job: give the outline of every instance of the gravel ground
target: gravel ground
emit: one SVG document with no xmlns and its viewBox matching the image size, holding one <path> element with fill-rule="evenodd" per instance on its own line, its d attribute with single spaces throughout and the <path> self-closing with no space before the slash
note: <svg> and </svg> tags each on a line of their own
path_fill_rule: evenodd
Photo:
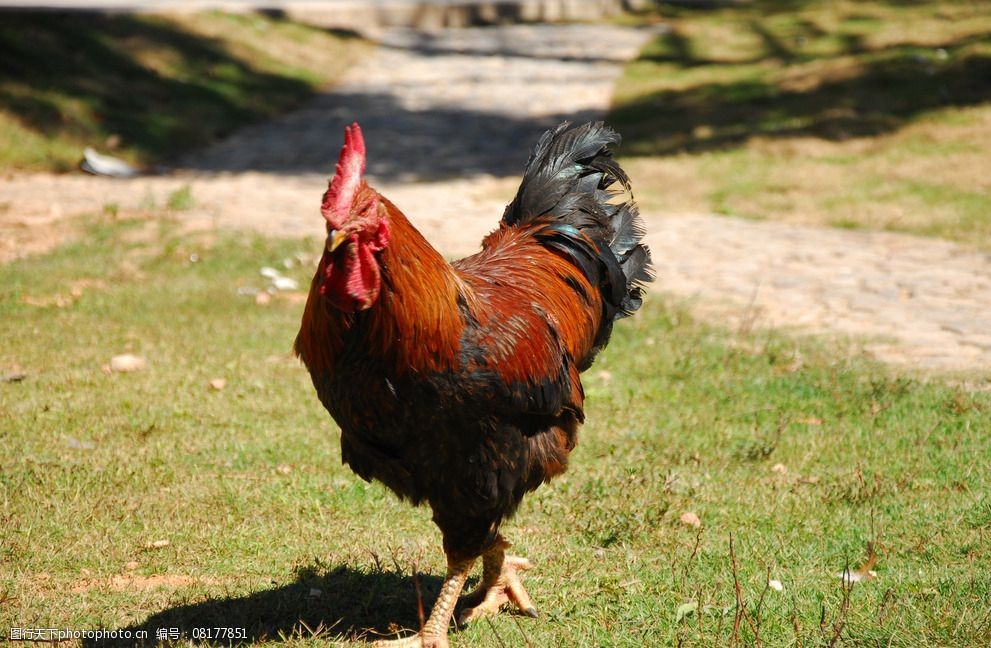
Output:
<svg viewBox="0 0 991 648">
<path fill-rule="evenodd" d="M 114 204 L 125 210 L 152 203 L 164 205 L 170 192 L 190 184 L 196 206 L 181 215 L 190 222 L 294 236 L 322 233 L 317 208 L 348 122 L 360 120 L 369 146 L 369 181 L 404 210 L 439 250 L 454 257 L 473 252 L 512 196 L 531 146 L 542 131 L 562 121 L 602 118 L 623 62 L 633 57 L 652 32 L 608 25 L 517 25 L 426 33 L 399 29 L 385 31 L 379 50 L 352 70 L 343 83 L 294 113 L 243 132 L 216 147 L 190 155 L 167 175 L 120 180 L 76 176 L 16 175 L 0 180 L 0 260 L 54 246 L 66 237 L 65 217 Z M 864 337 L 864 350 L 884 360 L 925 369 L 991 372 L 991 255 L 941 241 L 887 233 L 870 233 L 741 220 L 709 215 L 677 215 L 645 213 L 659 276 L 655 289 L 685 298 L 700 315 L 745 326 L 770 326 Z"/>
</svg>

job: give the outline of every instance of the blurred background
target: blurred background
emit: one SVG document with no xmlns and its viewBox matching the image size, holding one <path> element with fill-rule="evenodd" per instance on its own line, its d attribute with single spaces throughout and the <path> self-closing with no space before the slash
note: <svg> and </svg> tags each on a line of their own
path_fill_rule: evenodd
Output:
<svg viewBox="0 0 991 648">
<path fill-rule="evenodd" d="M 326 172 L 342 125 L 360 117 L 371 136 L 373 174 L 383 180 L 516 174 L 533 136 L 558 120 L 606 116 L 627 138 L 621 155 L 637 159 L 641 199 L 646 207 L 904 231 L 988 244 L 987 162 L 973 145 L 983 139 L 989 86 L 987 6 L 979 2 L 657 2 L 606 0 L 527 2 L 328 2 L 226 3 L 227 12 L 209 9 L 210 3 L 49 2 L 80 10 L 3 11 L 0 164 L 9 171 L 77 172 L 85 147 L 121 158 L 145 172 L 206 171 Z M 253 124 L 305 105 L 309 108 L 266 140 L 237 139 L 239 147 L 208 148 Z M 540 20 L 585 20 L 582 26 L 531 26 Z M 475 24 L 504 25 L 495 29 L 460 31 Z"/>
<path fill-rule="evenodd" d="M 5 170 L 0 255 L 8 259 L 58 243 L 70 232 L 67 217 L 89 212 L 140 213 L 149 206 L 176 204 L 182 222 L 287 236 L 320 235 L 314 204 L 335 159 L 343 127 L 358 119 L 368 135 L 370 176 L 448 256 L 471 254 L 511 196 L 530 147 L 542 131 L 562 121 L 606 120 L 625 137 L 619 155 L 633 177 L 636 196 L 649 219 L 668 292 L 747 304 L 754 299 L 770 325 L 805 325 L 847 333 L 903 337 L 904 310 L 931 312 L 932 320 L 914 332 L 912 354 L 879 342 L 876 356 L 950 368 L 991 363 L 990 319 L 976 307 L 991 298 L 983 259 L 914 240 L 847 236 L 842 232 L 898 232 L 951 241 L 983 251 L 991 245 L 989 160 L 983 144 L 989 124 L 989 11 L 984 2 L 656 2 L 649 0 L 529 0 L 490 2 L 396 0 L 139 4 L 55 0 L 43 6 L 7 1 L 0 30 L 0 164 Z M 906 248 L 920 260 L 905 270 L 888 263 Z M 964 306 L 946 300 L 945 281 L 967 294 Z M 932 267 L 947 268 L 948 278 L 920 279 Z M 811 226 L 811 230 L 753 226 L 757 222 Z"/>
</svg>

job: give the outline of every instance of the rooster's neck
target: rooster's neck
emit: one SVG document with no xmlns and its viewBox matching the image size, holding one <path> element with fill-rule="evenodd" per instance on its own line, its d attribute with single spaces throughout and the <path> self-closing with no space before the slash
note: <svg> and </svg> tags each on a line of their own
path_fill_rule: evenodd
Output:
<svg viewBox="0 0 991 648">
<path fill-rule="evenodd" d="M 388 212 L 391 234 L 389 246 L 381 252 L 382 287 L 379 297 L 368 313 L 368 334 L 369 352 L 379 354 L 395 365 L 397 373 L 452 370 L 456 365 L 465 322 L 459 307 L 465 287 L 451 265 L 437 252 L 399 209 L 386 199 L 381 198 Z"/>
</svg>

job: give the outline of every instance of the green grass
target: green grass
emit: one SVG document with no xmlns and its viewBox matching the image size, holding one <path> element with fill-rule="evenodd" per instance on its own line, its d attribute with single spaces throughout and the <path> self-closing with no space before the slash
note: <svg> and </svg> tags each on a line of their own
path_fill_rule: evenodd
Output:
<svg viewBox="0 0 991 648">
<path fill-rule="evenodd" d="M 76 168 L 86 145 L 142 165 L 167 161 L 188 150 L 214 142 L 239 127 L 272 116 L 299 104 L 345 71 L 364 47 L 362 41 L 347 34 L 330 32 L 262 14 L 226 14 L 218 12 L 178 15 L 7 12 L 0 21 L 0 168 L 65 171 Z"/>
<path fill-rule="evenodd" d="M 172 192 L 168 197 L 167 205 L 170 210 L 179 211 L 189 209 L 193 207 L 195 203 L 190 185 L 186 184 Z"/>
<path fill-rule="evenodd" d="M 665 23 L 666 29 L 629 64 L 617 88 L 609 121 L 624 134 L 623 155 L 629 157 L 640 196 L 647 206 L 672 211 L 710 211 L 732 215 L 827 224 L 838 221 L 865 228 L 888 229 L 938 236 L 991 248 L 991 183 L 986 172 L 991 162 L 985 142 L 991 133 L 991 17 L 984 2 L 763 2 L 757 1 L 716 8 L 677 8 L 664 5 L 638 19 Z"/>
<path fill-rule="evenodd" d="M 251 235 L 181 232 L 167 219 L 119 221 L 108 214 L 92 220 L 86 237 L 53 253 L 0 266 L 0 375 L 22 370 L 27 378 L 0 386 L 0 628 L 149 629 L 244 628 L 249 638 L 309 643 L 310 628 L 325 638 L 416 625 L 416 585 L 430 604 L 439 586 L 444 560 L 428 511 L 400 504 L 380 486 L 364 484 L 341 465 L 336 430 L 317 401 L 307 375 L 289 353 L 303 305 L 280 297 L 263 306 L 237 289 L 264 286 L 259 267 L 291 261 L 286 273 L 305 282 L 320 241 L 270 241 Z M 611 345 L 587 376 L 588 420 L 568 474 L 530 496 L 505 531 L 536 567 L 525 579 L 542 616 L 538 621 L 505 615 L 451 636 L 454 646 L 524 645 L 561 646 L 729 645 L 737 608 L 729 541 L 732 537 L 741 597 L 764 646 L 829 646 L 836 622 L 843 646 L 986 646 L 991 638 L 991 476 L 991 394 L 956 384 L 897 375 L 837 345 L 767 333 L 745 336 L 693 322 L 675 305 L 655 297 L 635 318 L 619 323 Z M 876 579 L 854 585 L 845 608 L 839 572 L 865 563 L 870 542 L 877 551 Z M 148 368 L 130 374 L 107 374 L 100 367 L 124 351 L 146 357 Z M 687 510 L 702 518 L 701 531 L 678 522 Z M 740 640 L 753 644 L 751 624 L 741 619 Z M 768 576 L 783 583 L 783 591 L 765 590 Z M 208 385 L 216 377 L 228 381 L 221 391 Z"/>
</svg>

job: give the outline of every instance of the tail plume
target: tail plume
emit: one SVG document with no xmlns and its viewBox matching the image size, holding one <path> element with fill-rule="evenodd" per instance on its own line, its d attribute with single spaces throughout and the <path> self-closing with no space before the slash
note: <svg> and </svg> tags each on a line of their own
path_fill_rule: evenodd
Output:
<svg viewBox="0 0 991 648">
<path fill-rule="evenodd" d="M 567 255 L 579 266 L 594 285 L 599 285 L 607 302 L 609 319 L 630 315 L 640 307 L 645 285 L 654 279 L 649 249 L 641 242 L 646 231 L 632 196 L 621 202 L 615 199 L 631 189 L 628 175 L 613 158 L 609 147 L 620 144 L 620 135 L 599 121 L 573 127 L 566 121 L 541 137 L 529 159 L 520 188 L 503 215 L 503 223 L 509 227 L 539 222 L 548 223 L 538 234 L 545 244 Z"/>
</svg>

